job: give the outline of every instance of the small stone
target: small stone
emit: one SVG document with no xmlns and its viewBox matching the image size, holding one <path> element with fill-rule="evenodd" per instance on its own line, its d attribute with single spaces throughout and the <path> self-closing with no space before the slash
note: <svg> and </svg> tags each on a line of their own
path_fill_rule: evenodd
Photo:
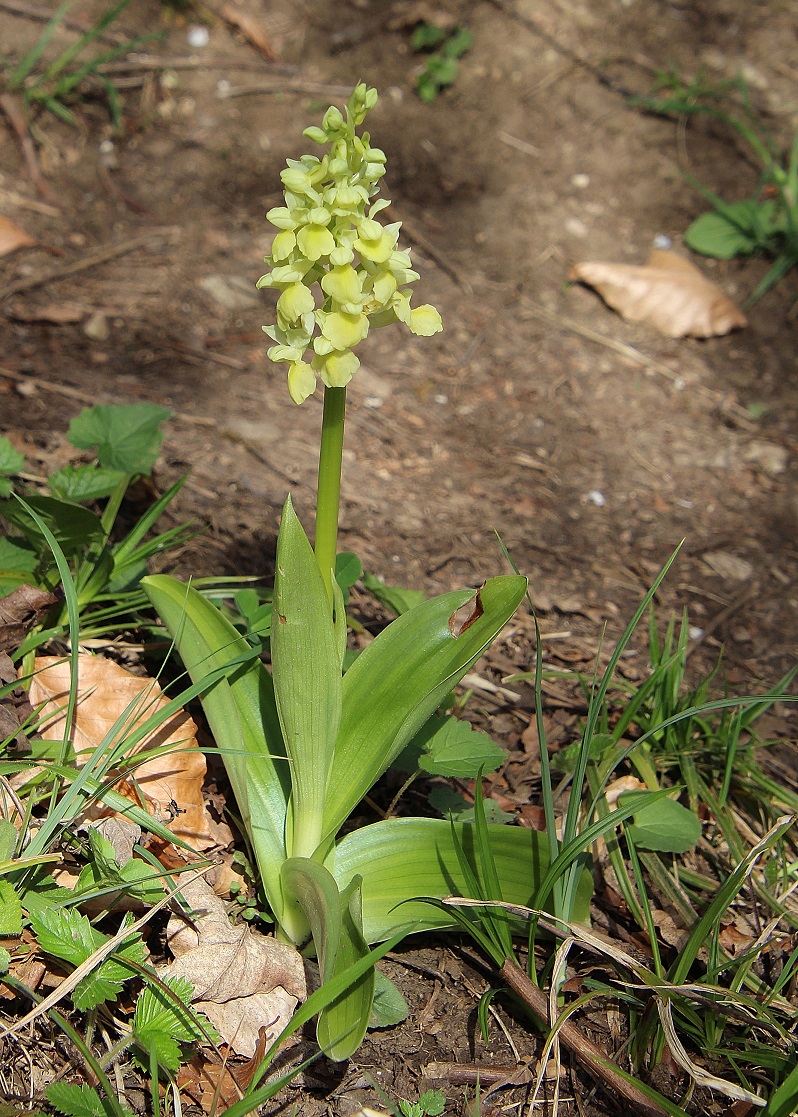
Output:
<svg viewBox="0 0 798 1117">
<path fill-rule="evenodd" d="M 584 173 L 577 173 L 572 176 L 570 181 L 572 186 L 577 189 L 586 189 L 590 184 L 590 178 L 588 174 Z"/>
<path fill-rule="evenodd" d="M 788 452 L 785 447 L 764 441 L 755 441 L 749 445 L 744 454 L 744 459 L 760 467 L 762 471 L 770 475 L 775 476 L 784 472 L 788 461 Z"/>
<path fill-rule="evenodd" d="M 201 278 L 200 287 L 217 303 L 228 310 L 241 310 L 256 306 L 260 301 L 254 289 L 254 284 L 237 275 L 228 276 L 217 274 L 212 274 Z"/>
<path fill-rule="evenodd" d="M 107 340 L 110 335 L 110 329 L 107 317 L 101 312 L 97 311 L 91 315 L 84 324 L 83 329 L 84 334 L 91 339 L 96 341 L 103 342 Z"/>
<path fill-rule="evenodd" d="M 585 223 L 576 217 L 569 217 L 564 224 L 565 230 L 572 235 L 581 239 L 585 239 L 588 235 L 589 231 Z"/>
<path fill-rule="evenodd" d="M 193 49 L 200 49 L 208 45 L 210 37 L 207 26 L 196 25 L 189 28 L 187 35 L 187 41 L 189 46 Z"/>
<path fill-rule="evenodd" d="M 606 499 L 603 493 L 598 490 L 592 490 L 587 493 L 586 497 L 587 501 L 593 504 L 597 507 L 604 507 L 606 504 Z"/>
<path fill-rule="evenodd" d="M 703 559 L 706 564 L 714 573 L 727 580 L 738 581 L 746 581 L 752 577 L 754 569 L 751 563 L 729 552 L 723 551 L 712 551 L 704 554 Z"/>
</svg>

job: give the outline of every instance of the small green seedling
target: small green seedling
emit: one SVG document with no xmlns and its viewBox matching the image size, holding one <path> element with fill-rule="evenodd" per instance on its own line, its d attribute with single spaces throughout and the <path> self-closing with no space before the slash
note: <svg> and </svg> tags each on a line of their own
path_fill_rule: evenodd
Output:
<svg viewBox="0 0 798 1117">
<path fill-rule="evenodd" d="M 451 32 L 447 32 L 432 24 L 422 23 L 415 30 L 411 38 L 411 47 L 414 52 L 433 51 L 427 58 L 423 69 L 416 79 L 416 89 L 420 99 L 428 103 L 434 102 L 442 91 L 456 80 L 459 68 L 459 59 L 472 48 L 474 40 L 473 33 L 464 28 L 457 28 Z"/>
<path fill-rule="evenodd" d="M 399 1102 L 399 1107 L 402 1117 L 439 1117 L 444 1111 L 446 1102 L 442 1091 L 435 1089 L 424 1092 L 415 1103 L 402 1098 Z"/>
<path fill-rule="evenodd" d="M 683 117 L 702 115 L 709 116 L 727 125 L 748 144 L 761 168 L 759 182 L 753 197 L 729 202 L 691 178 L 692 184 L 712 206 L 712 210 L 698 217 L 686 230 L 683 240 L 694 252 L 725 260 L 762 253 L 776 258 L 773 265 L 748 298 L 747 306 L 753 305 L 798 263 L 798 131 L 787 154 L 779 150 L 752 104 L 747 84 L 742 76 L 731 82 L 711 83 L 701 71 L 691 83 L 684 80 L 678 72 L 670 71 L 659 77 L 660 94 L 634 101 L 652 112 Z"/>
</svg>

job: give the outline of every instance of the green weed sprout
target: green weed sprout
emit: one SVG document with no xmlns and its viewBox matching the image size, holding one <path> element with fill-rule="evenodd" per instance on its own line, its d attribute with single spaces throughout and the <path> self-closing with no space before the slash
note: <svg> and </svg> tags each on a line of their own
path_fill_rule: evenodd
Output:
<svg viewBox="0 0 798 1117">
<path fill-rule="evenodd" d="M 479 871 L 473 825 L 428 818 L 390 818 L 338 835 L 354 810 L 498 634 L 524 598 L 527 582 L 519 574 L 489 579 L 476 591 L 453 592 L 418 604 L 390 623 L 343 674 L 346 622 L 342 591 L 335 577 L 339 497 L 347 383 L 358 370 L 355 349 L 371 329 L 399 321 L 421 336 L 441 330 L 440 314 L 431 306 L 412 307 L 408 288 L 416 278 L 408 252 L 398 247 L 399 224 L 383 225 L 376 218 L 388 201 L 373 201 L 386 159 L 358 129 L 378 95 L 363 84 L 356 86 L 344 114 L 332 107 L 306 137 L 328 149 L 323 156 L 290 160 L 282 176 L 286 204 L 268 215 L 279 228 L 261 285 L 279 290 L 270 359 L 288 365 L 289 392 L 298 404 L 315 390 L 317 376 L 325 386 L 314 553 L 288 497 L 279 531 L 271 628 L 272 673 L 219 610 L 189 587 L 163 575 L 142 581 L 202 697 L 204 709 L 225 765 L 279 936 L 302 947 L 312 938 L 325 986 L 368 955 L 368 945 L 416 931 L 457 925 L 452 913 L 417 900 L 461 892 Z M 488 824 L 485 831 L 502 897 L 525 904 L 541 884 L 549 858 L 546 839 L 532 830 Z M 318 1017 L 319 1045 L 334 1059 L 346 1059 L 358 1048 L 370 1019 L 376 978 L 368 966 Z M 576 918 L 587 919 L 590 880 L 581 874 L 574 888 Z"/>
<path fill-rule="evenodd" d="M 798 131 L 794 136 L 789 152 L 783 154 L 773 141 L 752 104 L 747 84 L 742 76 L 732 82 L 710 83 L 701 71 L 692 82 L 686 82 L 675 70 L 660 76 L 659 84 L 665 95 L 635 99 L 633 103 L 659 114 L 687 117 L 698 115 L 710 116 L 728 126 L 746 142 L 760 166 L 760 178 L 755 194 L 746 200 L 728 202 L 690 176 L 689 181 L 713 208 L 693 221 L 684 234 L 685 243 L 694 251 L 720 260 L 762 253 L 775 257 L 772 266 L 745 302 L 748 307 L 754 305 L 798 263 Z"/>
</svg>

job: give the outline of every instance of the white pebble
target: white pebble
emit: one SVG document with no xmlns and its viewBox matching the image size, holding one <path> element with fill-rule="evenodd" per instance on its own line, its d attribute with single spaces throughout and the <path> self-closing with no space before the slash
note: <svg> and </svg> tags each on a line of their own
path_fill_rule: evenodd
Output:
<svg viewBox="0 0 798 1117">
<path fill-rule="evenodd" d="M 188 29 L 187 38 L 188 43 L 191 48 L 202 48 L 207 46 L 210 38 L 209 32 L 207 27 L 200 25 L 195 25 Z"/>
</svg>

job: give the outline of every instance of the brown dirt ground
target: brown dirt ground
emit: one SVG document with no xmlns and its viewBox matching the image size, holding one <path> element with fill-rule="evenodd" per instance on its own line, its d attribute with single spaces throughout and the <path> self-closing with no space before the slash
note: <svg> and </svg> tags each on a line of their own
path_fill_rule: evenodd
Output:
<svg viewBox="0 0 798 1117">
<path fill-rule="evenodd" d="M 720 339 L 671 341 L 613 315 L 591 291 L 565 284 L 571 263 L 590 258 L 642 263 L 656 233 L 678 238 L 704 205 L 682 176 L 685 169 L 730 199 L 749 195 L 757 174 L 741 148 L 717 126 L 695 121 L 688 130 L 630 107 L 624 94 L 648 92 L 657 69 L 673 65 L 690 74 L 703 64 L 719 80 L 743 71 L 772 132 L 786 145 L 798 124 L 794 7 L 785 0 L 758 3 L 631 0 L 488 0 L 478 3 L 240 1 L 240 10 L 258 18 L 280 61 L 272 64 L 208 11 L 210 43 L 191 51 L 185 21 L 152 0 L 135 0 L 118 24 L 125 33 L 162 29 L 165 36 L 118 78 L 124 101 L 123 135 L 114 137 L 100 104 L 81 105 L 78 130 L 38 117 L 39 157 L 52 199 L 37 198 L 10 129 L 0 127 L 0 209 L 42 243 L 0 261 L 1 427 L 41 473 L 70 456 L 63 432 L 82 403 L 151 400 L 175 409 L 156 476 L 160 486 L 192 470 L 171 516 L 198 518 L 208 530 L 179 555 L 179 574 L 269 574 L 280 508 L 290 488 L 306 524 L 312 517 L 320 400 L 293 407 L 280 370 L 269 367 L 260 325 L 272 319 L 272 297 L 253 289 L 271 238 L 262 213 L 280 201 L 279 170 L 299 149 L 301 131 L 361 78 L 383 93 L 368 126 L 389 159 L 388 191 L 422 273 L 416 298 L 439 306 L 447 329 L 435 339 L 415 339 L 394 328 L 369 337 L 351 393 L 340 543 L 387 580 L 437 593 L 503 570 L 495 528 L 530 581 L 552 665 L 589 665 L 605 625 L 616 635 L 670 552 L 684 538 L 684 550 L 658 600 L 663 618 L 684 608 L 706 636 L 693 661 L 706 667 L 723 647 L 732 685 L 775 680 L 795 659 L 798 606 L 797 274 L 790 275 L 751 312 L 749 329 Z M 320 1072 L 287 1099 L 303 1114 L 349 1113 L 373 1077 L 393 1096 L 416 1096 L 431 1061 L 515 1065 L 516 1055 L 498 1027 L 487 1050 L 475 1025 L 475 1005 L 488 979 L 450 945 L 433 942 L 392 962 L 412 1005 L 407 1025 L 369 1040 L 351 1067 Z M 408 50 L 409 30 L 417 18 L 444 14 L 471 27 L 476 39 L 454 87 L 431 106 L 412 93 L 418 59 Z M 703 270 L 739 301 L 755 287 L 767 261 L 699 262 Z M 17 3 L 0 4 L 4 52 L 18 57 L 42 26 L 14 12 Z M 523 619 L 498 647 L 494 672 L 531 667 L 530 632 Z M 531 715 L 528 696 L 518 711 L 489 707 L 494 731 L 515 746 Z M 146 236 L 128 250 L 64 278 L 54 277 L 98 250 Z M 536 1039 L 504 1018 L 521 1059 L 534 1054 Z M 42 320 L 44 310 L 75 303 L 77 321 L 58 326 Z M 70 17 L 85 21 L 103 6 L 78 0 Z M 496 1103 L 523 1108 L 522 1089 Z M 453 1113 L 464 1089 L 449 1085 Z"/>
</svg>

